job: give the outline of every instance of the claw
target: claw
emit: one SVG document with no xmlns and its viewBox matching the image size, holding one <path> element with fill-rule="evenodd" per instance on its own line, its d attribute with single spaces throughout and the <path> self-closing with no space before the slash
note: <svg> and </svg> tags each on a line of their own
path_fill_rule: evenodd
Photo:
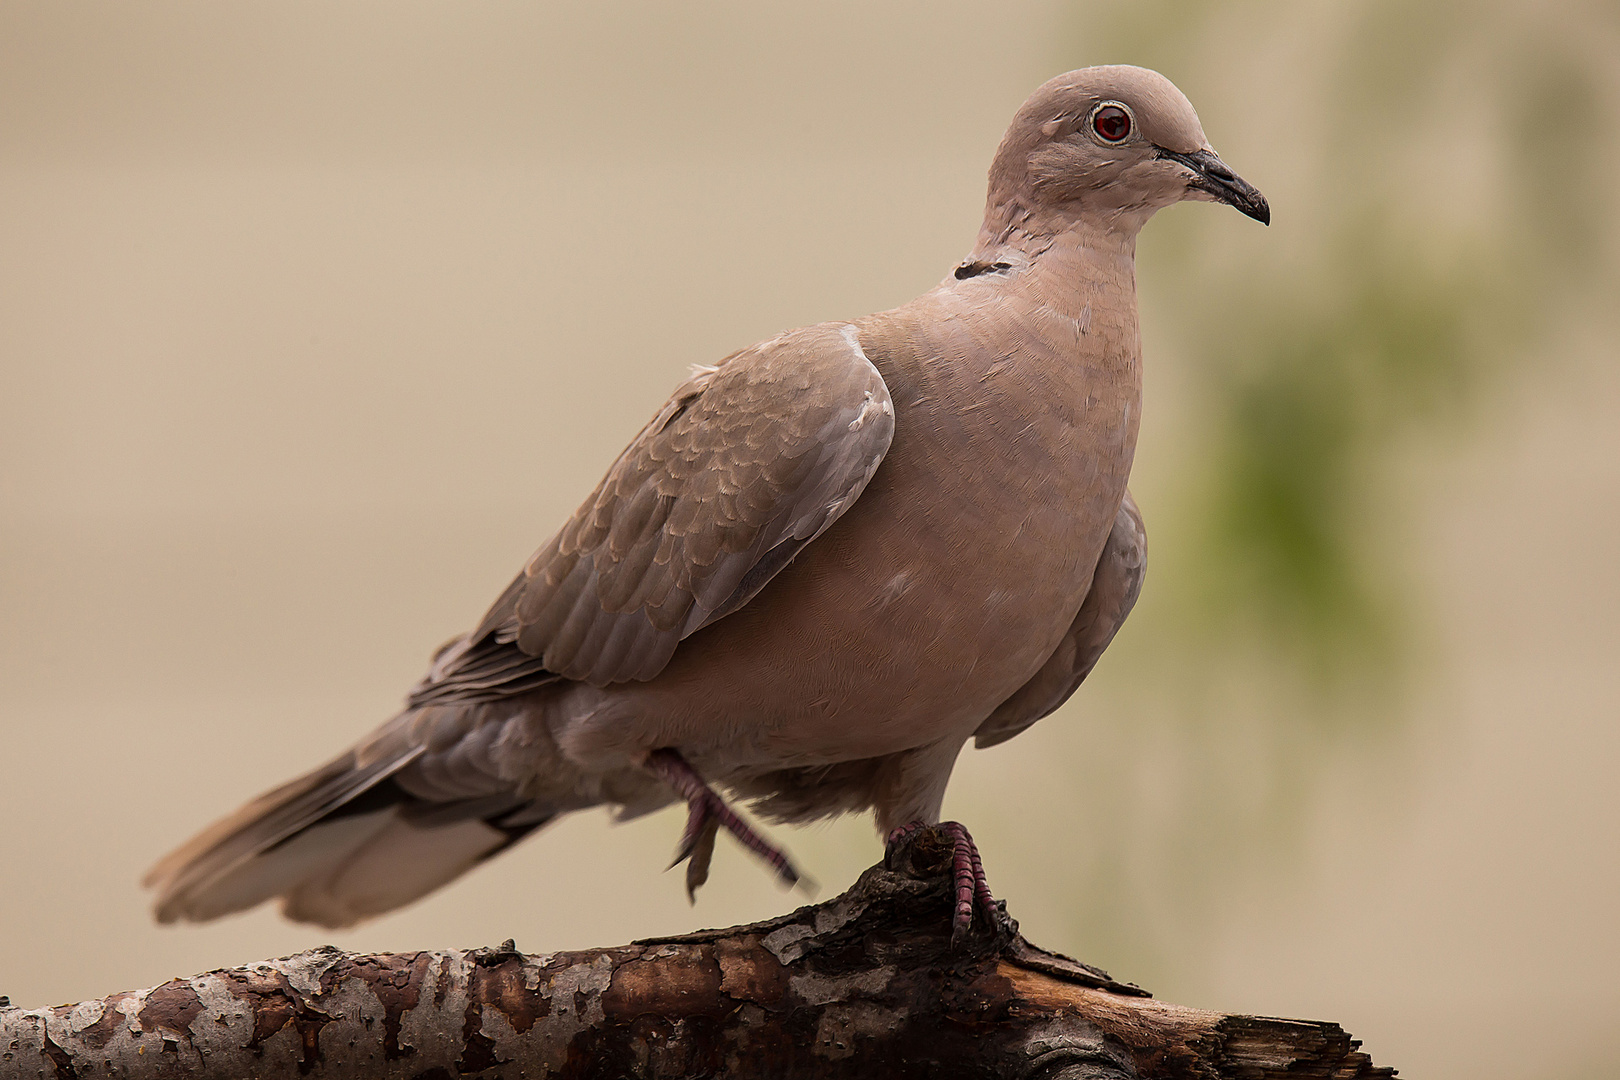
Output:
<svg viewBox="0 0 1620 1080">
<path fill-rule="evenodd" d="M 996 901 L 989 888 L 978 849 L 967 829 L 958 822 L 943 822 L 934 827 L 951 840 L 952 850 L 953 903 L 952 912 L 952 946 L 958 945 L 970 931 L 975 910 L 982 914 L 992 930 L 1009 924 L 1004 905 Z M 893 853 L 901 843 L 927 824 L 917 821 L 894 828 L 886 837 L 886 854 Z"/>
<path fill-rule="evenodd" d="M 692 768 L 674 748 L 663 748 L 647 753 L 645 766 L 661 778 L 686 800 L 689 809 L 687 823 L 670 868 L 690 858 L 686 879 L 689 898 L 694 896 L 696 888 L 707 880 L 716 832 L 723 826 L 741 843 L 773 867 L 782 881 L 791 887 L 804 880 L 782 851 L 760 837 Z"/>
<path fill-rule="evenodd" d="M 691 844 L 685 845 L 686 855 L 690 857 L 685 874 L 685 885 L 689 902 L 695 905 L 695 894 L 698 888 L 707 881 L 716 838 L 720 823 L 717 818 L 709 817 L 702 826 L 699 834 Z"/>
<path fill-rule="evenodd" d="M 671 869 L 685 860 L 693 856 L 705 831 L 712 831 L 712 826 L 717 826 L 718 820 L 711 812 L 707 801 L 701 799 L 689 803 L 687 820 L 672 861 L 667 868 Z"/>
</svg>

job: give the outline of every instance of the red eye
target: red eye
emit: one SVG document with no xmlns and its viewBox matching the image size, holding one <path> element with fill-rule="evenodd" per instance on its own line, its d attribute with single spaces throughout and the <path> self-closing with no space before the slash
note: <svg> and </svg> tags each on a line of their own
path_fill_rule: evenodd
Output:
<svg viewBox="0 0 1620 1080">
<path fill-rule="evenodd" d="M 1095 131 L 1104 141 L 1117 143 L 1125 139 L 1131 132 L 1131 119 L 1129 113 L 1119 106 L 1109 105 L 1098 110 L 1094 115 L 1092 123 Z"/>
</svg>

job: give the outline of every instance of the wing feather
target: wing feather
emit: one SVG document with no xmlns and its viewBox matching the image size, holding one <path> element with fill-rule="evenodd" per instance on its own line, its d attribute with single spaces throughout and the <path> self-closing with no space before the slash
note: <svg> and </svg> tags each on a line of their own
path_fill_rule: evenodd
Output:
<svg viewBox="0 0 1620 1080">
<path fill-rule="evenodd" d="M 412 695 L 412 705 L 520 692 L 560 677 L 601 685 L 656 676 L 686 636 L 741 607 L 854 502 L 874 474 L 893 438 L 894 412 L 887 388 L 848 324 L 825 324 L 790 332 L 701 370 L 683 384 L 618 459 L 578 512 L 535 555 L 474 632 L 447 649 Z"/>
<path fill-rule="evenodd" d="M 1145 575 L 1146 539 L 1141 514 L 1127 491 L 1096 569 L 1090 590 L 1059 647 L 1032 679 L 999 706 L 976 730 L 975 747 L 986 748 L 1009 740 L 1061 706 L 1089 675 L 1131 611 L 1139 595 Z"/>
</svg>

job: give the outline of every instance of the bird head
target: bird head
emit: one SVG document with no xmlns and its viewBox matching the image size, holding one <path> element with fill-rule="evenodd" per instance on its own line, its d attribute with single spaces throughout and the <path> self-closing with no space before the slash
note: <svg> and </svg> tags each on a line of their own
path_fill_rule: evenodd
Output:
<svg viewBox="0 0 1620 1080">
<path fill-rule="evenodd" d="M 1062 229 L 1067 222 L 1082 218 L 1116 232 L 1133 236 L 1156 210 L 1187 199 L 1220 202 L 1269 225 L 1270 207 L 1262 194 L 1225 165 L 1208 143 L 1195 110 L 1180 90 L 1161 74 L 1141 67 L 1117 65 L 1078 69 L 1053 78 L 1036 90 L 1017 112 L 992 163 L 987 227 L 995 217 L 1006 226 Z"/>
</svg>

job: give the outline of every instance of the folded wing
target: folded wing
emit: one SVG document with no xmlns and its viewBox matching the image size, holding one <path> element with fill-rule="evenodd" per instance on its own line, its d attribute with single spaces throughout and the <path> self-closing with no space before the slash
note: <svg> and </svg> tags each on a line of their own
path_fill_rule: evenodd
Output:
<svg viewBox="0 0 1620 1080">
<path fill-rule="evenodd" d="M 1133 608 L 1145 577 L 1146 538 L 1141 516 L 1131 496 L 1126 493 L 1094 573 L 1090 590 L 1060 646 L 1032 679 L 997 708 L 975 732 L 975 747 L 986 748 L 1009 740 L 1061 706 L 1089 675 Z"/>
<path fill-rule="evenodd" d="M 560 677 L 600 685 L 653 678 L 665 667 L 681 639 L 742 606 L 854 502 L 876 471 L 893 438 L 894 414 L 887 386 L 861 348 L 854 326 L 825 324 L 793 331 L 738 353 L 688 379 L 634 440 L 567 524 L 534 556 L 473 633 L 448 645 L 412 696 L 412 704 L 505 696 Z"/>
</svg>

